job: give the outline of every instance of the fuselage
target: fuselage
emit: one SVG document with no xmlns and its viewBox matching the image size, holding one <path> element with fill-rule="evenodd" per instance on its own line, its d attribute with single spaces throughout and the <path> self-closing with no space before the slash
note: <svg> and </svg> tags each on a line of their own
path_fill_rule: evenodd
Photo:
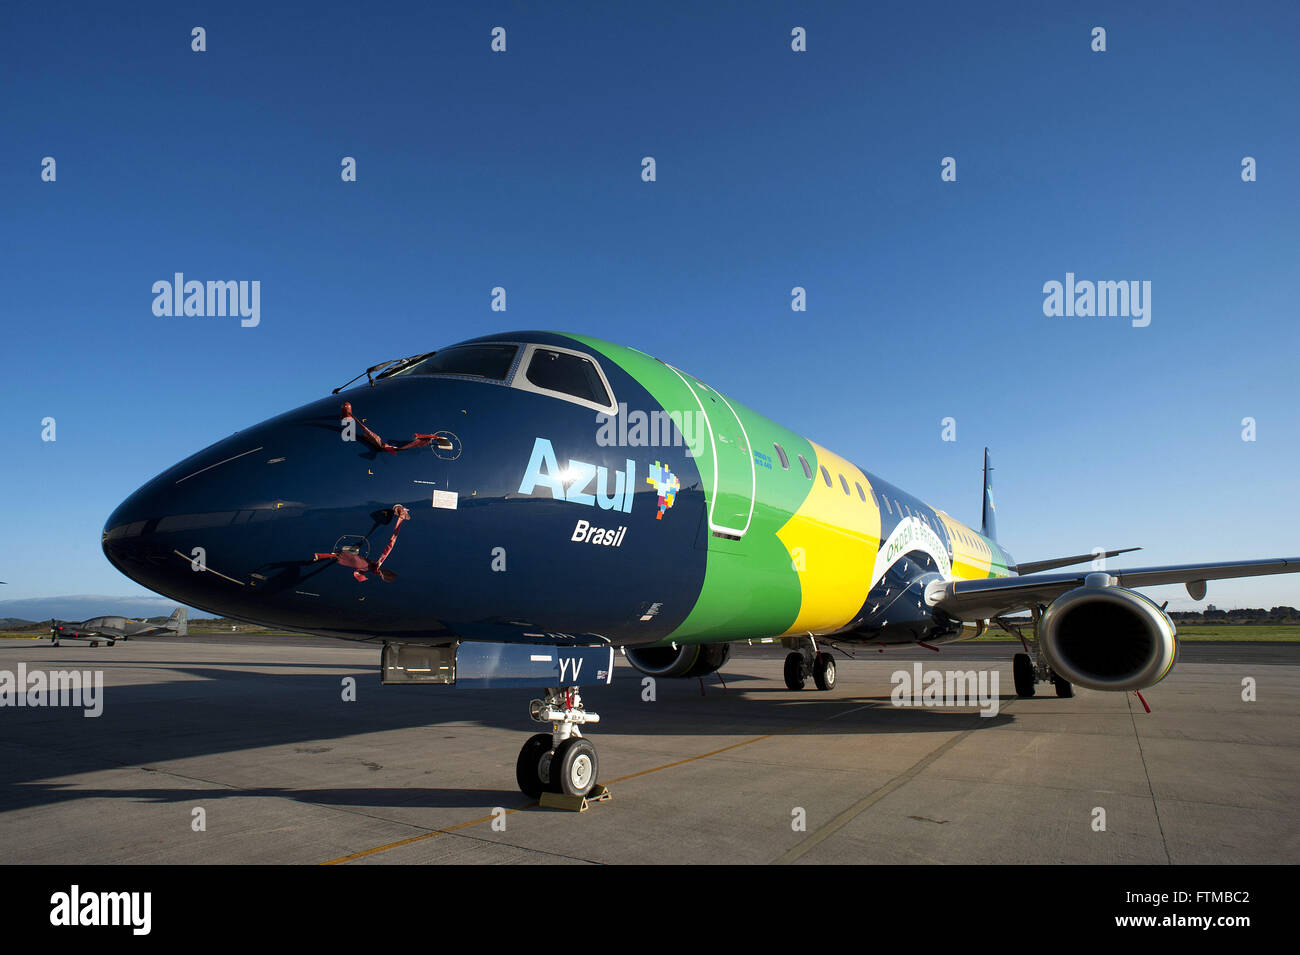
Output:
<svg viewBox="0 0 1300 955">
<path fill-rule="evenodd" d="M 520 331 L 472 340 L 356 388 L 312 402 L 231 436 L 167 470 L 123 502 L 106 523 L 103 548 L 115 566 L 150 589 L 203 610 L 279 628 L 362 639 L 444 642 L 450 639 L 535 642 L 692 643 L 810 634 L 881 643 L 953 639 L 961 625 L 932 611 L 923 600 L 926 582 L 1014 574 L 1011 556 L 970 527 L 685 373 L 641 352 L 584 336 Z"/>
</svg>

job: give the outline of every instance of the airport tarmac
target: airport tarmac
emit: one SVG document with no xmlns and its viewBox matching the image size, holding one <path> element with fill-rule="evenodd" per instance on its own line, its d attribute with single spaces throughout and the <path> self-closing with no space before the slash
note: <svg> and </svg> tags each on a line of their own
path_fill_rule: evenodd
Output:
<svg viewBox="0 0 1300 955">
<path fill-rule="evenodd" d="M 741 647 L 717 679 L 659 680 L 653 702 L 643 699 L 642 676 L 621 661 L 612 687 L 584 688 L 585 703 L 602 718 L 589 732 L 613 798 L 580 814 L 539 808 L 515 788 L 514 766 L 519 747 L 539 727 L 526 717 L 530 690 L 467 691 L 444 687 L 380 687 L 377 648 L 323 639 L 217 636 L 131 640 L 111 648 L 12 640 L 0 641 L 0 670 L 92 670 L 104 673 L 103 713 L 94 719 L 73 708 L 0 708 L 0 862 L 11 863 L 1295 863 L 1300 850 L 1300 646 L 1285 644 L 1186 644 L 1174 674 L 1146 693 L 1150 715 L 1133 695 L 1079 691 L 1074 700 L 1059 700 L 1045 684 L 1034 699 L 1015 699 L 1009 666 L 1015 645 L 968 644 L 840 659 L 838 687 L 828 693 L 785 689 L 780 648 Z M 930 670 L 996 669 L 1000 685 L 999 713 L 981 718 L 977 707 L 899 708 L 891 704 L 891 674 L 915 662 Z M 343 701 L 343 678 L 356 677 L 356 702 Z M 1244 678 L 1256 681 L 1257 702 L 1242 702 Z M 1104 809 L 1105 831 L 1093 828 Z"/>
</svg>

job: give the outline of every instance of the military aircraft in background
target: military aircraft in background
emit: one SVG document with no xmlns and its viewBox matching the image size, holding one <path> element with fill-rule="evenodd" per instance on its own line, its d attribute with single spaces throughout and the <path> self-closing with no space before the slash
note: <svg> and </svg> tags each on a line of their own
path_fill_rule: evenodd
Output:
<svg viewBox="0 0 1300 955">
<path fill-rule="evenodd" d="M 787 650 L 784 679 L 790 689 L 835 687 L 835 651 L 940 646 L 1000 626 L 1020 636 L 1025 650 L 1012 660 L 1016 693 L 1032 697 L 1041 683 L 1068 699 L 1076 686 L 1103 691 L 1141 691 L 1166 677 L 1178 657 L 1174 623 L 1163 608 L 1134 588 L 1182 583 L 1200 601 L 1210 580 L 1300 572 L 1297 557 L 1116 569 L 1103 565 L 1120 550 L 1017 563 L 998 541 L 987 450 L 979 526 L 971 526 L 649 354 L 590 337 L 533 331 L 494 335 L 367 369 L 367 383 L 257 423 L 176 464 L 131 495 L 107 520 L 101 545 L 112 565 L 143 586 L 187 605 L 274 628 L 380 642 L 382 683 L 542 687 L 528 714 L 550 729 L 527 740 L 516 762 L 517 783 L 528 795 L 586 796 L 597 782 L 596 750 L 580 729 L 600 718 L 583 707 L 578 687 L 611 681 L 616 651 L 651 678 L 692 678 L 718 671 L 736 641 L 779 639 Z M 906 402 L 906 386 L 864 378 L 843 401 Z M 760 382 L 758 388 L 815 387 L 792 372 L 788 380 Z"/>
<path fill-rule="evenodd" d="M 104 616 L 92 618 L 78 623 L 51 620 L 51 630 L 52 646 L 59 646 L 63 639 L 89 640 L 91 646 L 98 646 L 101 639 L 112 647 L 117 640 L 124 640 L 139 636 L 172 635 L 187 635 L 187 610 L 182 607 L 175 610 L 165 624 L 156 624 L 145 621 L 137 621 L 119 616 Z"/>
</svg>

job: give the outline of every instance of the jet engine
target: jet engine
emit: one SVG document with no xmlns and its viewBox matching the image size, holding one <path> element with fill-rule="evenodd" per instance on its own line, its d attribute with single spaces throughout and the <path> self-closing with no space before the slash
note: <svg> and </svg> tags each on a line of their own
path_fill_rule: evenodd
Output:
<svg viewBox="0 0 1300 955">
<path fill-rule="evenodd" d="M 628 648 L 624 651 L 628 660 L 640 672 L 653 677 L 670 677 L 674 678 L 701 677 L 716 671 L 729 659 L 731 652 L 731 643 L 712 643 L 708 644 L 684 644 L 676 646 L 659 646 Z"/>
<path fill-rule="evenodd" d="M 1113 691 L 1141 690 L 1161 681 L 1173 667 L 1178 653 L 1174 624 L 1159 606 L 1140 593 L 1116 586 L 1106 574 L 1089 575 L 1085 585 L 1065 593 L 1050 604 L 1040 621 L 1039 636 L 1046 660 L 1055 673 L 1074 684 L 1091 689 Z"/>
</svg>

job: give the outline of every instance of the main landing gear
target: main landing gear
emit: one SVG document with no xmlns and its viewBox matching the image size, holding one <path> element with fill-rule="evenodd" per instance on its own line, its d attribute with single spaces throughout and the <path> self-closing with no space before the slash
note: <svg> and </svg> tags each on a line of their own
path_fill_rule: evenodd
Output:
<svg viewBox="0 0 1300 955">
<path fill-rule="evenodd" d="M 577 687 L 563 688 L 546 688 L 543 699 L 531 701 L 529 708 L 531 718 L 537 722 L 552 722 L 552 732 L 535 734 L 525 743 L 518 756 L 516 768 L 517 782 L 522 792 L 535 799 L 548 792 L 581 797 L 587 796 L 596 785 L 598 762 L 595 746 L 581 734 L 580 725 L 599 722 L 598 714 L 584 710 Z"/>
<path fill-rule="evenodd" d="M 1037 634 L 1042 607 L 1033 609 L 1033 634 L 1028 641 L 1019 628 L 1008 624 L 1000 619 L 995 620 L 1000 627 L 1020 639 L 1027 652 L 1015 654 L 1013 658 L 1013 681 L 1017 696 L 1031 698 L 1035 696 L 1037 682 L 1052 682 L 1058 698 L 1073 698 L 1075 689 L 1071 683 L 1052 671 L 1042 651 Z"/>
<path fill-rule="evenodd" d="M 790 638 L 783 641 L 787 647 L 792 648 L 785 661 L 784 670 L 784 678 L 787 688 L 791 690 L 802 690 L 805 686 L 807 677 L 811 674 L 818 690 L 828 691 L 834 688 L 836 681 L 836 668 L 834 657 L 828 652 L 818 650 L 814 639 L 810 634 L 808 637 Z"/>
</svg>

